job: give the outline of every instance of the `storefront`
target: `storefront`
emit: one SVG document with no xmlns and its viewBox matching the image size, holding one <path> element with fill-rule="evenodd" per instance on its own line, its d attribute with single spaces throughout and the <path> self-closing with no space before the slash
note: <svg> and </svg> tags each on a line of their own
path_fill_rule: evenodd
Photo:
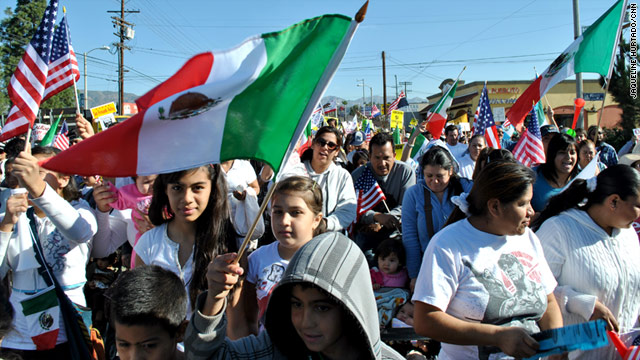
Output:
<svg viewBox="0 0 640 360">
<path fill-rule="evenodd" d="M 548 118 L 552 108 L 554 119 L 559 126 L 570 127 L 573 121 L 575 93 L 576 89 L 574 80 L 565 80 L 553 87 L 542 100 Z M 520 96 L 532 82 L 530 81 L 488 81 L 487 86 L 489 99 L 496 123 L 501 124 L 505 119 L 506 114 Z M 448 119 L 456 119 L 467 113 L 470 122 L 473 119 L 484 84 L 484 82 L 477 81 L 466 84 L 460 81 L 453 101 L 448 113 Z M 601 109 L 604 92 L 597 80 L 583 80 L 583 86 L 584 100 L 586 101 L 583 111 L 586 127 L 597 124 L 599 114 Z M 611 95 L 607 94 L 601 123 L 602 127 L 610 128 L 619 127 L 622 111 Z M 428 111 L 443 95 L 439 93 L 428 97 L 430 105 L 420 110 L 420 118 L 425 119 Z M 441 89 L 452 84 L 453 80 L 447 79 L 440 85 Z"/>
</svg>

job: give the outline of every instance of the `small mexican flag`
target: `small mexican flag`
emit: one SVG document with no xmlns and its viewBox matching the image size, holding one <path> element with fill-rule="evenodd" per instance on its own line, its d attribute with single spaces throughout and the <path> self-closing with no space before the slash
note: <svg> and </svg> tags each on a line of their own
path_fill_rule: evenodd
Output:
<svg viewBox="0 0 640 360">
<path fill-rule="evenodd" d="M 115 176 L 143 175 L 172 172 L 233 159 L 256 159 L 271 165 L 276 174 L 287 160 L 338 67 L 359 24 L 364 18 L 366 3 L 354 19 L 341 15 L 325 15 L 306 20 L 281 31 L 264 34 L 250 38 L 230 50 L 204 53 L 194 56 L 174 75 L 136 101 L 141 113 L 72 147 L 42 164 L 46 168 L 68 174 Z"/>
<path fill-rule="evenodd" d="M 43 293 L 37 294 L 31 297 L 21 301 L 22 311 L 26 318 L 29 329 L 28 334 L 30 334 L 33 342 L 36 346 L 37 350 L 45 350 L 54 348 L 58 337 L 59 327 L 60 309 L 54 286 L 52 286 Z"/>
<path fill-rule="evenodd" d="M 586 72 L 597 73 L 608 80 L 609 79 L 616 47 L 626 6 L 626 0 L 618 0 L 562 53 L 552 62 L 549 66 L 525 91 L 507 113 L 507 117 L 510 123 L 516 127 L 520 126 L 531 109 L 531 104 L 537 103 L 546 92 L 559 82 L 578 73 Z"/>
<path fill-rule="evenodd" d="M 428 117 L 427 126 L 427 130 L 432 134 L 434 139 L 438 139 L 442 134 L 447 118 L 447 111 L 451 105 L 458 85 L 458 80 L 456 80 L 454 84 L 449 88 L 445 94 L 435 105 L 432 112 Z"/>
</svg>

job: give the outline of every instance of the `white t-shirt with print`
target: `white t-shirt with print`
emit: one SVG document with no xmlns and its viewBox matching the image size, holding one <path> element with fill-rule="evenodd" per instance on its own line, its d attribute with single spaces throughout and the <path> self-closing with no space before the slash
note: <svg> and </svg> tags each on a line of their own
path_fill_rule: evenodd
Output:
<svg viewBox="0 0 640 360">
<path fill-rule="evenodd" d="M 262 318 L 266 310 L 269 298 L 274 287 L 281 279 L 290 261 L 281 258 L 278 251 L 278 246 L 279 242 L 276 241 L 272 243 L 261 247 L 249 255 L 248 260 L 249 266 L 249 271 L 247 275 L 247 280 L 255 285 L 259 311 L 259 319 Z"/>
<path fill-rule="evenodd" d="M 540 331 L 536 323 L 543 315 L 547 306 L 547 295 L 552 293 L 557 284 L 544 257 L 540 243 L 535 234 L 528 228 L 523 235 L 513 236 L 498 236 L 479 231 L 465 219 L 446 227 L 434 236 L 426 249 L 412 300 L 430 304 L 457 318 L 465 321 L 498 325 L 523 327 L 531 333 Z M 511 359 L 497 348 L 474 346 L 463 346 L 442 343 L 439 359 Z"/>
</svg>

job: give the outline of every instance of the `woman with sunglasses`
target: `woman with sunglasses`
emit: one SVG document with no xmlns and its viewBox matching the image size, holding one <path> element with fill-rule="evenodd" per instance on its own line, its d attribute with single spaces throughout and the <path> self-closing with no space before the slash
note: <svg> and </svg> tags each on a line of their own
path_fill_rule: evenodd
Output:
<svg viewBox="0 0 640 360">
<path fill-rule="evenodd" d="M 338 155 L 342 145 L 342 136 L 336 128 L 328 126 L 324 126 L 317 131 L 312 144 L 301 156 L 301 162 L 286 173 L 284 177 L 296 175 L 307 176 L 313 180 L 321 187 L 323 198 L 323 218 L 319 228 L 328 231 L 341 231 L 345 229 L 355 220 L 357 203 L 352 178 L 348 171 L 333 162 Z"/>
</svg>

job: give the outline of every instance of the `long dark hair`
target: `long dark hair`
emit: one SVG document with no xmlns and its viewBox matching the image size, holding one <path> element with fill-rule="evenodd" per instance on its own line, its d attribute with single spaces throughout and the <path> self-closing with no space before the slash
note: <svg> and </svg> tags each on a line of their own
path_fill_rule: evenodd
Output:
<svg viewBox="0 0 640 360">
<path fill-rule="evenodd" d="M 424 168 L 428 165 L 433 166 L 439 166 L 446 170 L 452 170 L 452 174 L 449 181 L 448 188 L 451 189 L 451 195 L 457 195 L 463 192 L 462 183 L 461 185 L 460 179 L 457 173 L 457 165 L 453 157 L 449 151 L 440 146 L 433 146 L 420 158 L 420 167 L 424 172 Z"/>
<path fill-rule="evenodd" d="M 491 199 L 498 199 L 501 204 L 507 204 L 512 202 L 518 200 L 535 181 L 535 173 L 529 168 L 518 163 L 507 161 L 498 161 L 487 164 L 482 170 L 475 181 L 467 197 L 467 201 L 469 204 L 469 212 L 471 216 L 480 216 L 486 214 L 487 210 L 487 202 Z M 462 219 L 467 217 L 457 206 L 448 219 L 446 225 L 448 225 Z"/>
<path fill-rule="evenodd" d="M 602 204 L 609 195 L 617 194 L 621 199 L 625 200 L 631 196 L 638 196 L 640 193 L 640 173 L 636 170 L 627 165 L 619 164 L 607 168 L 600 173 L 597 177 L 597 184 L 594 192 L 589 192 L 587 185 L 587 181 L 582 179 L 576 179 L 569 187 L 559 194 L 551 198 L 548 204 L 533 224 L 531 228 L 535 231 L 541 226 L 544 221 L 565 211 L 572 208 L 577 208 L 583 210 L 588 210 L 593 204 Z M 582 204 L 586 198 L 586 203 Z"/>
<path fill-rule="evenodd" d="M 153 195 L 149 210 L 149 217 L 152 223 L 157 226 L 171 221 L 173 213 L 166 193 L 167 187 L 178 182 L 184 176 L 203 169 L 208 175 L 211 182 L 211 190 L 207 206 L 195 222 L 196 226 L 195 244 L 193 257 L 194 261 L 194 267 L 192 279 L 189 285 L 189 296 L 192 308 L 195 306 L 195 301 L 198 294 L 207 288 L 206 273 L 207 266 L 216 255 L 237 250 L 234 231 L 229 219 L 229 207 L 227 199 L 227 189 L 226 180 L 219 165 L 206 165 L 192 169 L 179 171 L 167 174 L 159 174 L 153 185 Z"/>
<path fill-rule="evenodd" d="M 326 133 L 330 133 L 335 135 L 337 140 L 338 149 L 342 147 L 342 135 L 338 129 L 334 127 L 328 126 L 323 126 L 318 130 L 314 136 L 314 142 L 322 135 Z M 304 151 L 300 158 L 301 162 L 307 160 L 311 161 L 313 156 L 313 149 L 310 147 Z"/>
<path fill-rule="evenodd" d="M 577 151 L 577 145 L 574 138 L 566 134 L 558 133 L 551 138 L 548 145 L 546 155 L 546 162 L 540 165 L 539 167 L 542 174 L 546 179 L 556 181 L 558 176 L 555 166 L 555 159 L 558 153 L 558 152 L 568 150 L 572 147 Z M 577 161 L 569 175 L 569 179 L 573 178 L 577 175 L 578 169 L 578 161 Z"/>
</svg>

